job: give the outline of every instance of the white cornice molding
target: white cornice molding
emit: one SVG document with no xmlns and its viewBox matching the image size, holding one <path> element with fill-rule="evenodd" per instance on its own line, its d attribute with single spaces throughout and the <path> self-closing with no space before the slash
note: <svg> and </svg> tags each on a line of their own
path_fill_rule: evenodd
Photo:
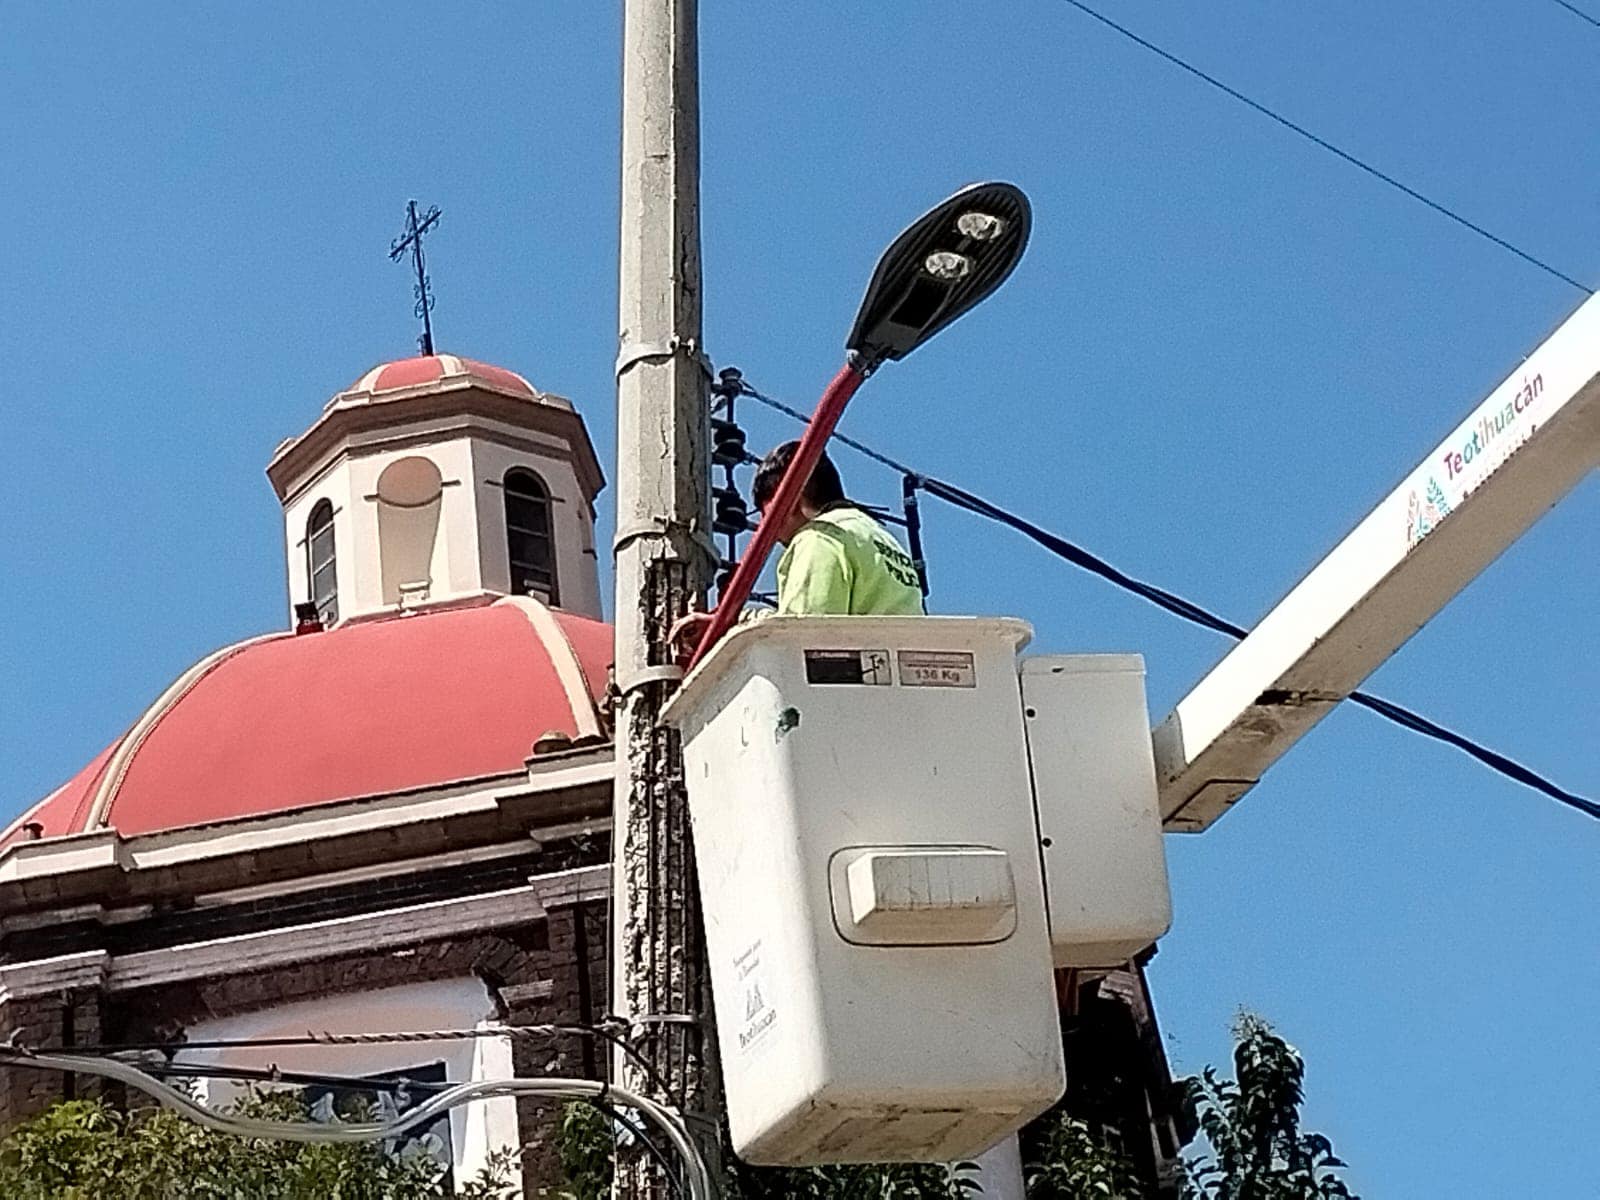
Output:
<svg viewBox="0 0 1600 1200">
<path fill-rule="evenodd" d="M 476 419 L 499 423 L 524 435 L 533 430 L 562 440 L 587 497 L 591 498 L 604 488 L 604 475 L 582 417 L 570 405 L 532 400 L 482 386 L 464 376 L 461 382 L 442 387 L 435 384 L 420 386 L 416 395 L 408 392 L 383 393 L 379 399 L 350 400 L 347 395 L 335 398 L 307 431 L 278 445 L 266 472 L 281 502 L 288 503 L 303 490 L 306 481 L 341 456 L 351 453 L 358 438 L 370 431 L 400 434 L 439 419 L 460 421 Z"/>
<path fill-rule="evenodd" d="M 0 884 L 31 881 L 64 874 L 126 868 L 123 839 L 112 829 L 97 829 L 87 832 L 13 843 L 0 852 Z"/>
<path fill-rule="evenodd" d="M 0 965 L 0 1004 L 36 997 L 59 997 L 63 992 L 84 988 L 99 988 L 104 982 L 111 956 L 104 949 L 51 957 L 25 962 Z"/>
<path fill-rule="evenodd" d="M 338 957 L 360 955 L 537 922 L 545 918 L 547 907 L 605 898 L 611 885 L 611 864 L 596 864 L 533 877 L 527 885 L 482 894 L 194 942 L 115 956 L 99 950 L 0 965 L 0 1003 L 86 989 L 122 992 L 179 982 L 224 977 Z"/>
<path fill-rule="evenodd" d="M 72 879 L 110 870 L 127 875 L 186 867 L 291 847 L 305 847 L 308 859 L 315 860 L 317 843 L 358 836 L 393 837 L 410 827 L 488 813 L 514 801 L 610 787 L 613 777 L 612 748 L 608 745 L 570 752 L 522 776 L 502 776 L 489 781 L 465 781 L 450 789 L 324 804 L 297 811 L 123 838 L 113 829 L 14 843 L 0 852 L 0 887 L 19 885 L 29 904 L 45 904 L 64 893 Z"/>
<path fill-rule="evenodd" d="M 116 956 L 103 971 L 107 991 L 119 992 L 183 981 L 222 977 L 330 958 L 365 954 L 537 922 L 546 917 L 546 897 L 553 905 L 603 897 L 610 891 L 611 864 L 599 864 L 533 877 L 527 885 L 480 895 L 412 905 L 381 912 L 326 920 Z"/>
<path fill-rule="evenodd" d="M 108 991 L 119 992 L 176 982 L 237 975 L 282 966 L 406 946 L 542 920 L 545 914 L 534 886 L 521 886 L 488 894 L 403 907 L 378 913 L 331 919 L 278 929 L 183 944 L 113 957 L 104 981 Z"/>
</svg>

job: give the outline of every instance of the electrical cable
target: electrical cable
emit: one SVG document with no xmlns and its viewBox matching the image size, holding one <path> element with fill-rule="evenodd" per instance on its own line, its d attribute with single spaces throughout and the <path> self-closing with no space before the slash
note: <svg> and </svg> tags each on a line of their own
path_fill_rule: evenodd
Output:
<svg viewBox="0 0 1600 1200">
<path fill-rule="evenodd" d="M 1064 0 L 1064 2 L 1144 48 L 1373 177 L 1385 183 L 1454 222 L 1587 295 L 1595 294 L 1593 289 L 1557 268 L 1404 183 L 1273 110 L 1099 12 L 1081 0 Z"/>
<path fill-rule="evenodd" d="M 74 1046 L 75 1052 L 87 1055 L 111 1055 L 155 1051 L 171 1056 L 186 1051 L 244 1049 L 264 1049 L 305 1046 L 377 1045 L 503 1037 L 516 1038 L 543 1038 L 555 1036 L 582 1036 L 600 1039 L 617 1048 L 645 1073 L 650 1085 L 664 1095 L 670 1094 L 650 1061 L 622 1035 L 602 1026 L 545 1023 L 521 1025 L 490 1025 L 483 1028 L 447 1030 L 336 1034 L 321 1032 L 260 1038 L 216 1039 L 201 1041 L 160 1041 Z"/>
<path fill-rule="evenodd" d="M 953 505 L 1016 530 L 1063 559 L 1187 621 L 1240 640 L 1247 636 L 1248 630 L 1170 591 L 1134 578 L 1076 544 L 956 486 L 915 471 L 892 458 L 836 431 L 833 438 L 904 476 L 915 477 L 923 490 Z M 1520 763 L 1400 705 L 1358 690 L 1346 698 L 1410 731 L 1454 747 L 1493 770 L 1593 818 L 1600 819 L 1600 804 L 1566 789 Z M 803 422 L 809 419 L 805 414 L 762 393 L 745 383 L 745 393 L 762 404 Z"/>
<path fill-rule="evenodd" d="M 174 1053 L 197 1050 L 260 1049 L 303 1046 L 375 1045 L 504 1037 L 550 1036 L 557 1034 L 596 1032 L 586 1026 L 542 1025 L 507 1026 L 491 1025 L 482 1028 L 364 1033 L 337 1033 L 309 1031 L 304 1034 L 253 1038 L 213 1039 L 194 1041 L 159 1041 L 99 1044 L 73 1047 L 74 1052 L 89 1055 L 107 1055 L 144 1051 Z"/>
<path fill-rule="evenodd" d="M 73 1054 L 37 1053 L 13 1046 L 0 1048 L 0 1061 L 18 1066 L 111 1078 L 148 1094 L 167 1107 L 210 1129 L 243 1137 L 276 1139 L 304 1143 L 370 1143 L 401 1137 L 413 1129 L 430 1125 L 446 1112 L 464 1103 L 507 1096 L 526 1096 L 608 1102 L 613 1099 L 641 1114 L 662 1130 L 685 1165 L 687 1191 L 692 1200 L 714 1200 L 715 1194 L 709 1171 L 679 1114 L 648 1098 L 602 1082 L 556 1077 L 480 1081 L 456 1084 L 387 1121 L 332 1124 L 270 1120 L 218 1113 L 126 1061 Z"/>
<path fill-rule="evenodd" d="M 1600 20 L 1570 3 L 1565 0 L 1554 0 L 1555 3 L 1592 25 L 1600 29 Z"/>
<path fill-rule="evenodd" d="M 605 1101 L 598 1098 L 592 1098 L 585 1101 L 612 1121 L 624 1128 L 646 1150 L 662 1169 L 675 1194 L 681 1197 L 685 1194 L 683 1182 L 675 1165 L 658 1143 L 650 1136 L 644 1126 Z M 613 1130 L 613 1158 L 616 1158 L 616 1142 Z"/>
</svg>

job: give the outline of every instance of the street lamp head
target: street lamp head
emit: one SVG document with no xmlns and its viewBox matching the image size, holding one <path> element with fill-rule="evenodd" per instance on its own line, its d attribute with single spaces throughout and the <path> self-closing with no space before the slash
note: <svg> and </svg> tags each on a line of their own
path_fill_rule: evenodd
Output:
<svg viewBox="0 0 1600 1200">
<path fill-rule="evenodd" d="M 1007 278 L 1022 256 L 1031 230 L 1031 207 L 1024 193 L 1012 184 L 995 182 L 967 186 L 922 216 L 893 242 L 879 261 L 846 344 L 858 369 L 868 374 L 885 360 L 899 360 L 986 298 Z"/>
</svg>

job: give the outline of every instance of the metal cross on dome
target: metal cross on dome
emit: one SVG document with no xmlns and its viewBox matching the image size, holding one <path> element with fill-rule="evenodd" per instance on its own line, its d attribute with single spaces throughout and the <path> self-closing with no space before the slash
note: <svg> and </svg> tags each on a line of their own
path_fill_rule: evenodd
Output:
<svg viewBox="0 0 1600 1200">
<path fill-rule="evenodd" d="M 423 235 L 435 226 L 441 214 L 437 206 L 431 206 L 427 212 L 419 218 L 416 200 L 408 202 L 406 233 L 392 243 L 389 256 L 392 261 L 399 261 L 407 249 L 411 250 L 416 279 L 414 286 L 415 305 L 414 314 L 423 321 L 423 331 L 417 342 L 422 354 L 432 356 L 434 352 L 430 315 L 434 301 L 429 289 L 430 280 L 426 273 L 423 246 Z"/>
</svg>

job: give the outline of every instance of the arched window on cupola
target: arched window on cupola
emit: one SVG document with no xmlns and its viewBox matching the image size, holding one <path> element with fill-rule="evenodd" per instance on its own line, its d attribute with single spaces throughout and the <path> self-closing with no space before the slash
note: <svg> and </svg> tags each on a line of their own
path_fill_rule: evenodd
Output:
<svg viewBox="0 0 1600 1200">
<path fill-rule="evenodd" d="M 514 468 L 505 475 L 503 485 L 512 594 L 537 595 L 553 606 L 558 602 L 552 530 L 551 501 L 547 487 L 535 473 L 525 468 Z"/>
<path fill-rule="evenodd" d="M 307 574 L 310 597 L 324 626 L 332 626 L 338 619 L 334 510 L 331 501 L 324 499 L 314 506 L 307 522 L 306 537 Z"/>
</svg>

